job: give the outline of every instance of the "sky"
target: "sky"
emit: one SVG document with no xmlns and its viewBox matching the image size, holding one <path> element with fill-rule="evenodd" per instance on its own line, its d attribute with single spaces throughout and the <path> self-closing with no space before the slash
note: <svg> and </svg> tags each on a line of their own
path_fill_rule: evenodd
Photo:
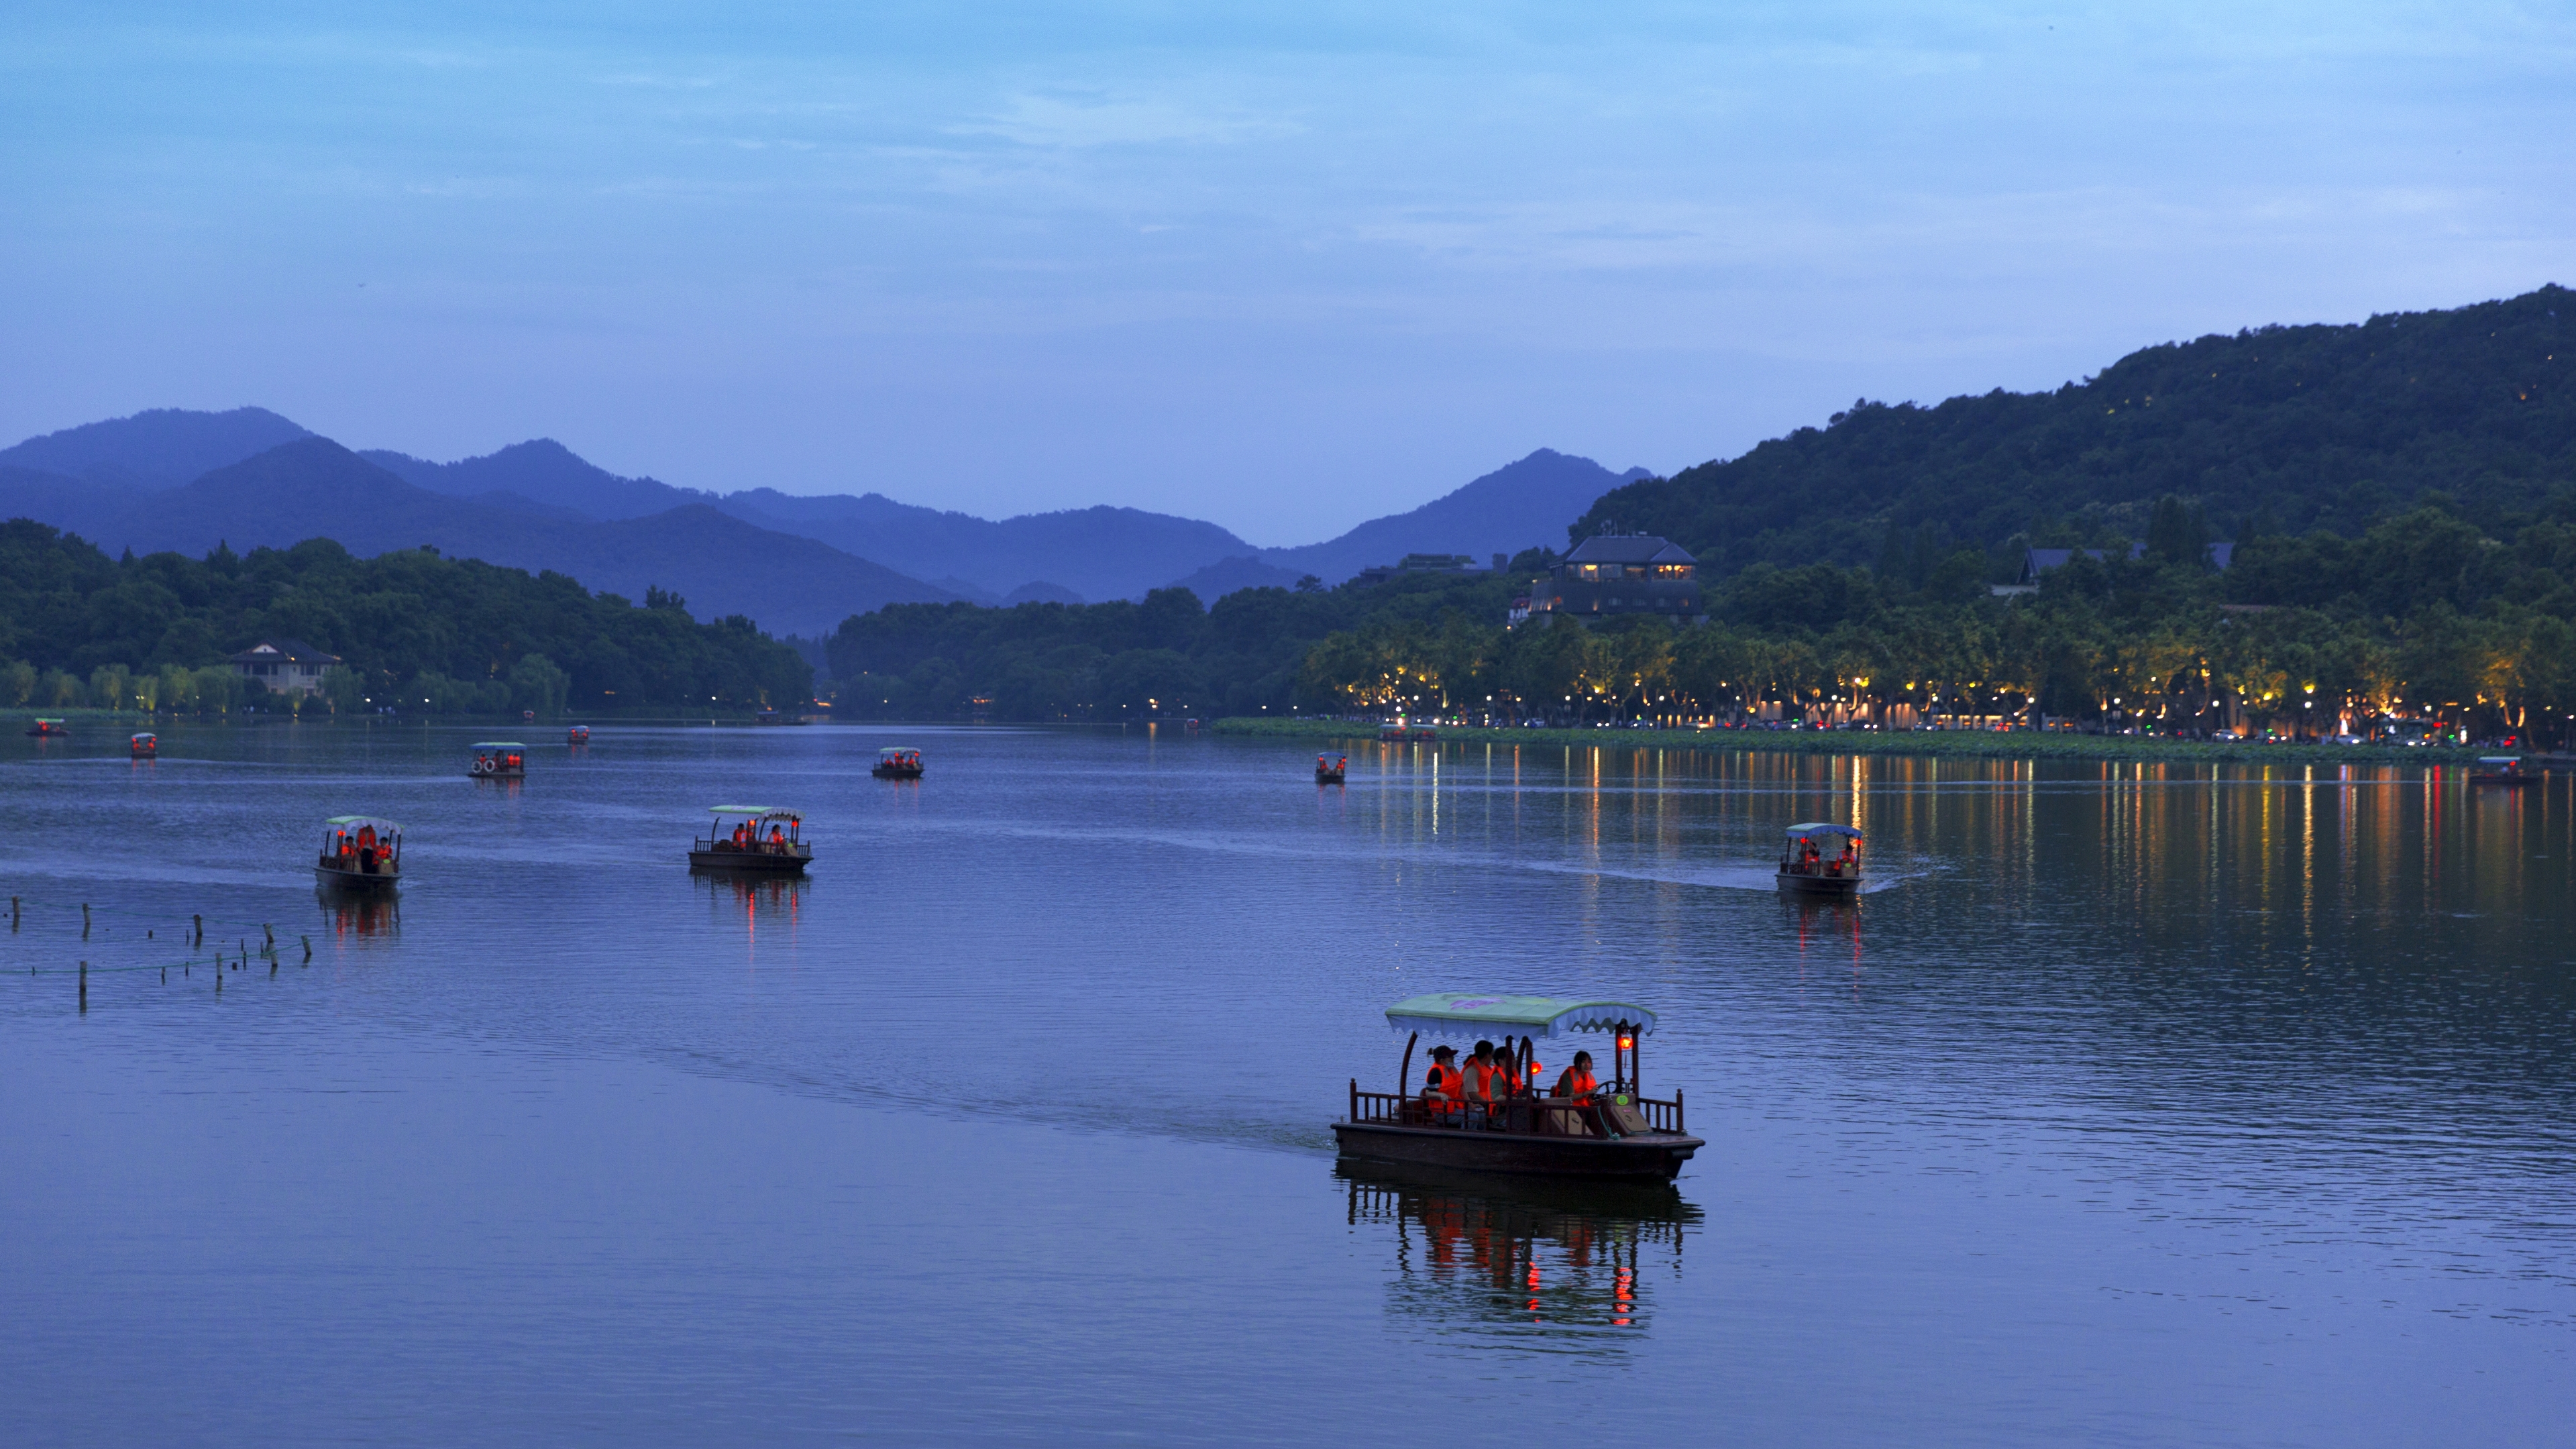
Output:
<svg viewBox="0 0 2576 1449">
<path fill-rule="evenodd" d="M 7 440 L 151 407 L 267 406 L 346 443 L 447 460 L 546 435 L 614 471 L 719 491 L 868 492 L 991 516 L 1109 503 L 1212 519 L 1260 545 L 1305 544 L 1426 501 L 1539 446 L 1664 473 L 1738 452 L 1851 403 L 2058 386 L 2148 344 L 2274 322 L 2348 321 L 2576 282 L 2576 6 L 2517 4 L 1738 4 L 825 4 L 819 3 L 21 4 L 0 29 L 0 430 Z"/>
</svg>

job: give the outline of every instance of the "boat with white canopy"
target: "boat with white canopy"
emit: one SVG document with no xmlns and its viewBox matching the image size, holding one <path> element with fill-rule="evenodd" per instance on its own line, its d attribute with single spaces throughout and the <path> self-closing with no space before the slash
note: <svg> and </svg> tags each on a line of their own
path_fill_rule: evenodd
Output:
<svg viewBox="0 0 2576 1449">
<path fill-rule="evenodd" d="M 1780 889 L 1809 894 L 1852 895 L 1860 889 L 1863 832 L 1853 827 L 1830 823 L 1811 823 L 1788 826 L 1777 874 Z"/>
<path fill-rule="evenodd" d="M 1640 1042 L 1656 1028 L 1655 1013 L 1629 1001 L 1436 992 L 1407 999 L 1385 1009 L 1391 1029 L 1407 1036 L 1396 1094 L 1365 1092 L 1351 1079 L 1348 1120 L 1333 1124 L 1342 1157 L 1459 1170 L 1614 1180 L 1670 1181 L 1705 1142 L 1686 1133 L 1682 1095 L 1659 1101 L 1638 1091 Z M 1580 1034 L 1606 1035 L 1612 1050 L 1611 1075 L 1605 1084 L 1569 1067 L 1551 1083 L 1538 1056 L 1538 1043 Z M 1463 1075 L 1438 1059 L 1457 1051 L 1447 1043 L 1492 1043 L 1494 1052 Z M 1427 1037 L 1434 1041 L 1432 1066 L 1421 1090 L 1411 1090 L 1415 1048 Z"/>
<path fill-rule="evenodd" d="M 689 856 L 691 867 L 767 873 L 802 873 L 811 860 L 811 845 L 801 840 L 801 819 L 797 812 L 768 806 L 720 805 L 708 808 L 716 819 L 707 837 L 694 840 Z"/>
<path fill-rule="evenodd" d="M 925 771 L 920 749 L 908 747 L 885 747 L 880 750 L 878 759 L 870 772 L 879 778 L 920 779 Z"/>
<path fill-rule="evenodd" d="M 338 889 L 364 891 L 388 891 L 400 881 L 402 826 L 380 817 L 352 815 L 330 818 L 314 871 L 320 884 Z"/>
</svg>

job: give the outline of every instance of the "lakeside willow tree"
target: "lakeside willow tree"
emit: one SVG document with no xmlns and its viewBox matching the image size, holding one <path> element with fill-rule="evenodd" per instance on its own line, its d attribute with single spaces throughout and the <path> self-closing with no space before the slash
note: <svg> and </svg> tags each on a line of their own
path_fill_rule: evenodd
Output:
<svg viewBox="0 0 2576 1449">
<path fill-rule="evenodd" d="M 43 708 L 84 705 L 220 715 L 265 694 L 226 665 L 228 655 L 267 635 L 297 638 L 344 658 L 322 681 L 320 706 L 346 712 L 390 705 L 411 712 L 636 708 L 789 706 L 811 695 L 811 666 L 739 615 L 701 624 L 676 605 L 639 608 L 612 594 L 592 594 L 571 579 L 406 550 L 360 560 L 325 538 L 239 556 L 221 547 L 199 560 L 171 553 L 113 559 L 80 538 L 21 518 L 0 525 L 0 661 L 0 705 Z M 312 708 L 300 700 L 278 699 L 274 707 Z"/>
</svg>

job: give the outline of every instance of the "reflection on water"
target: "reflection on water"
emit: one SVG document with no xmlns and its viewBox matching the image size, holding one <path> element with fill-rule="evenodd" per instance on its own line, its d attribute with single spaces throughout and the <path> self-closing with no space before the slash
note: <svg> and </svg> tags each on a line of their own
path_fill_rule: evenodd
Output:
<svg viewBox="0 0 2576 1449">
<path fill-rule="evenodd" d="M 397 933 L 400 922 L 399 898 L 393 890 L 359 893 L 317 884 L 315 891 L 324 930 L 335 939 L 390 937 Z"/>
<path fill-rule="evenodd" d="M 1388 1291 L 1390 1312 L 1416 1330 L 1444 1337 L 1463 1333 L 1529 1348 L 1582 1352 L 1621 1352 L 1623 1338 L 1648 1328 L 1655 1295 L 1680 1280 L 1684 1232 L 1701 1214 L 1669 1186 L 1600 1186 L 1388 1169 L 1344 1162 L 1335 1171 L 1346 1183 L 1348 1224 L 1381 1231 L 1392 1260 Z"/>
<path fill-rule="evenodd" d="M 754 935 L 764 924 L 791 928 L 797 923 L 808 882 L 802 875 L 768 874 L 710 868 L 691 868 L 690 875 L 694 886 L 720 916 L 738 920 Z"/>
</svg>

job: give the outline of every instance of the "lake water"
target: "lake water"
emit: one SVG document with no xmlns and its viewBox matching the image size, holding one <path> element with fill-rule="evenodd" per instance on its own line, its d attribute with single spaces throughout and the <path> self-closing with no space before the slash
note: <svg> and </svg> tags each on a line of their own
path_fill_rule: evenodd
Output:
<svg viewBox="0 0 2576 1449">
<path fill-rule="evenodd" d="M 1076 731 L 600 728 L 584 752 L 537 733 L 523 786 L 465 779 L 467 729 L 414 725 L 168 729 L 158 762 L 131 764 L 99 738 L 0 746 L 0 874 L 25 911 L 0 953 L 0 1399 L 18 1444 L 1364 1443 L 1493 1435 L 1514 1442 L 2410 1444 L 2564 1442 L 2576 1332 L 2576 808 L 2567 779 L 2485 796 L 2423 772 L 2141 768 L 1475 746 L 1355 748 L 1347 787 L 1316 788 L 1297 745 Z M 1662 1010 L 1642 1063 L 1649 1094 L 1683 1090 L 1703 1149 L 1670 1196 L 1470 1189 L 1337 1172 L 1329 1128 L 1351 1081 L 1391 1091 L 1401 1046 L 1379 1014 L 1395 998 L 1450 987 L 1632 997 Z M 818 852 L 810 881 L 743 888 L 684 869 L 706 804 L 747 799 L 800 807 Z M 328 814 L 402 819 L 408 881 L 393 912 L 334 910 L 305 868 Z M 1780 825 L 1822 817 L 1864 825 L 1881 883 L 1857 905 L 1784 903 L 1767 876 Z M 917 785 L 868 777 L 877 744 L 919 744 L 931 769 Z"/>
</svg>

